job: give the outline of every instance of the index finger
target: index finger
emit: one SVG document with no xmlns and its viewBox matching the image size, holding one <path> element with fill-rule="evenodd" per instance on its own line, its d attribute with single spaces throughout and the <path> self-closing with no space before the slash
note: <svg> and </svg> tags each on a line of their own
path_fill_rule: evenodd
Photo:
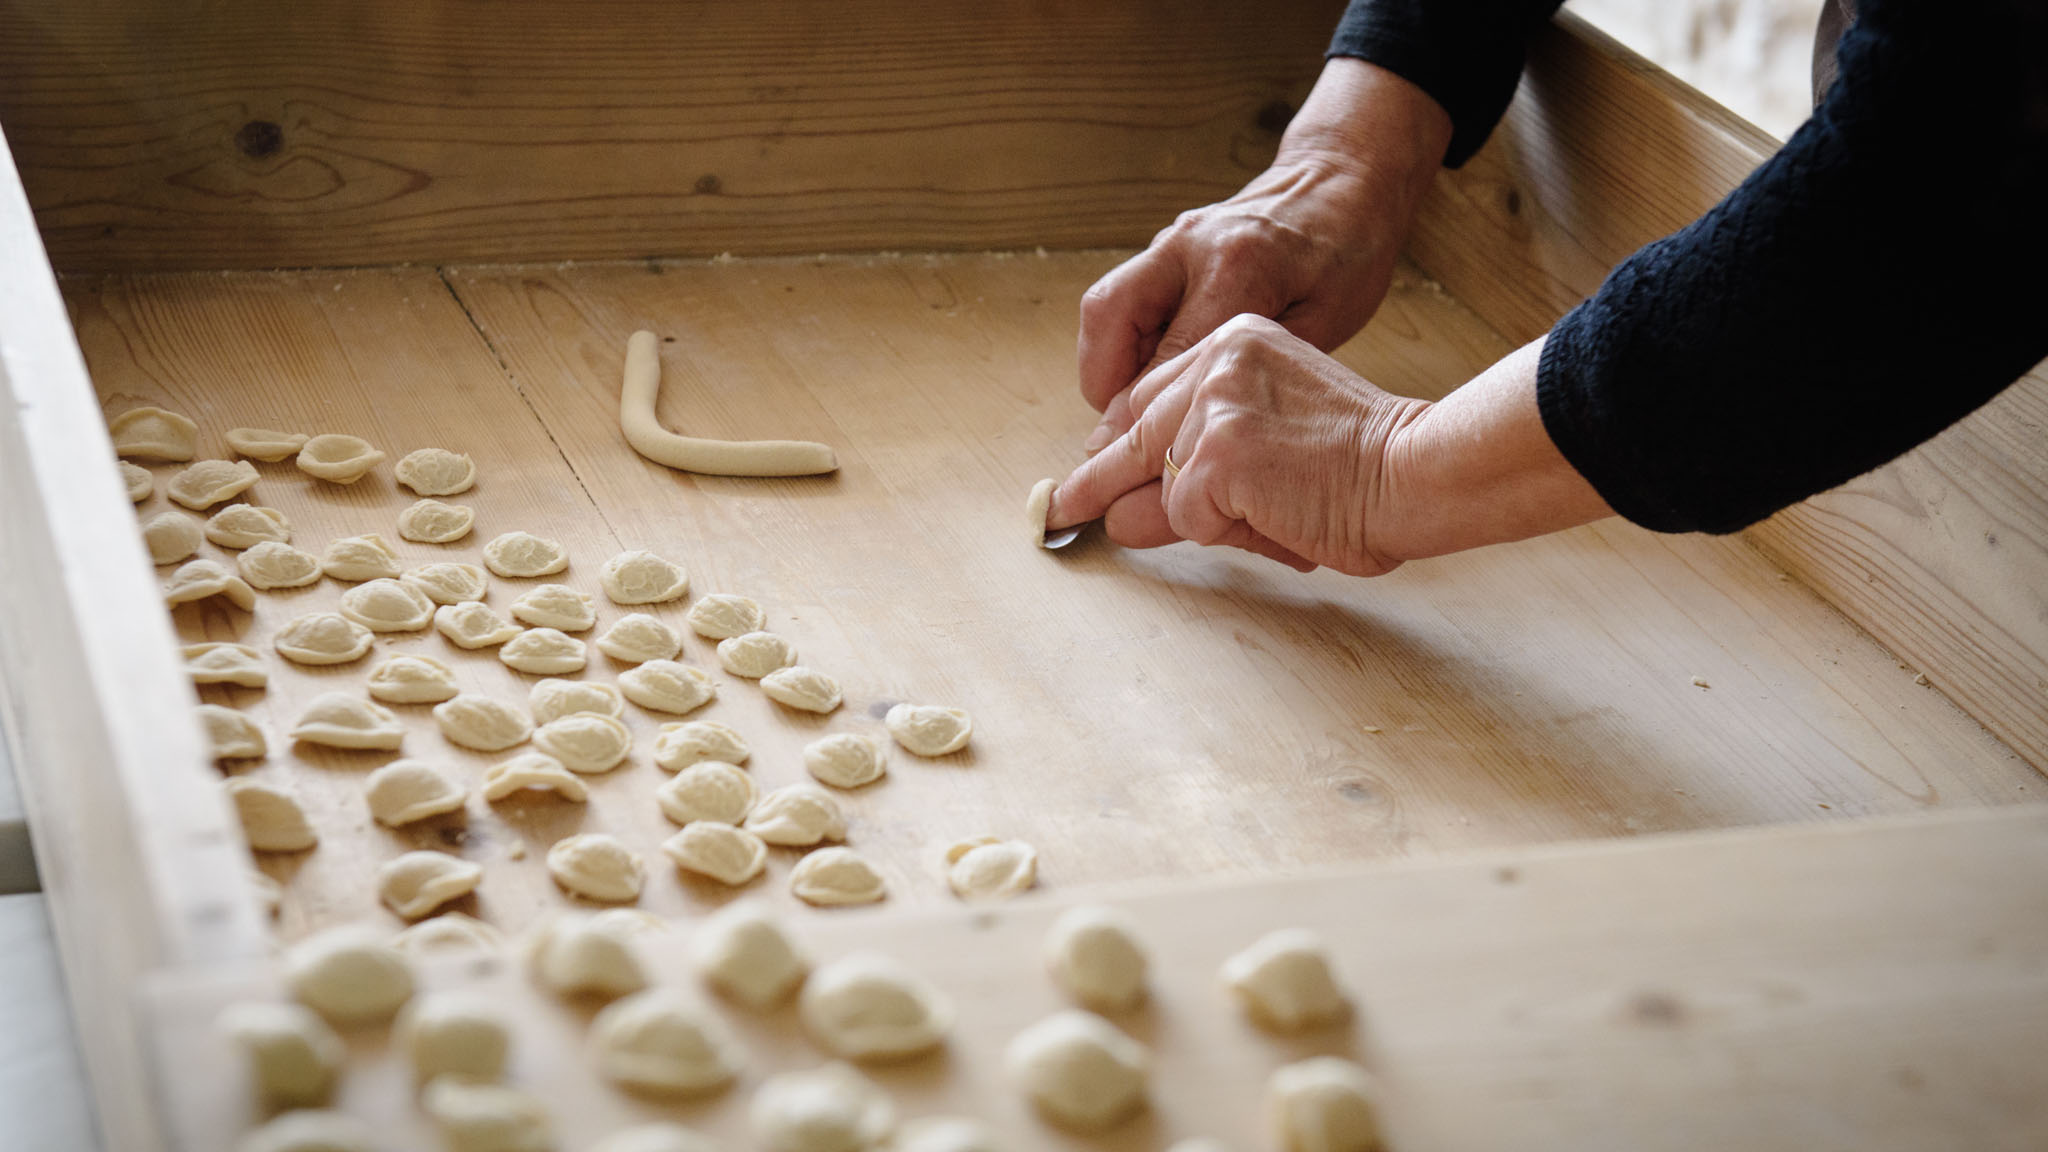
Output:
<svg viewBox="0 0 2048 1152">
<path fill-rule="evenodd" d="M 1192 385 L 1183 377 L 1160 394 L 1131 428 L 1101 451 L 1081 464 L 1055 489 L 1048 506 L 1048 529 L 1057 529 L 1101 517 L 1118 498 L 1161 477 L 1166 453 L 1173 443 L 1191 401 Z"/>
</svg>

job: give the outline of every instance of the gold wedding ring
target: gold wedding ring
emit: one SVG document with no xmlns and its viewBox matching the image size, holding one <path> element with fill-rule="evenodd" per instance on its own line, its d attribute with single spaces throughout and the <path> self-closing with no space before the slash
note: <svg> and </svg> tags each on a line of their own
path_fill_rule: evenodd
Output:
<svg viewBox="0 0 2048 1152">
<path fill-rule="evenodd" d="M 1182 467 L 1173 459 L 1173 450 L 1170 444 L 1165 454 L 1164 465 L 1164 476 L 1168 478 L 1178 477 Z"/>
</svg>

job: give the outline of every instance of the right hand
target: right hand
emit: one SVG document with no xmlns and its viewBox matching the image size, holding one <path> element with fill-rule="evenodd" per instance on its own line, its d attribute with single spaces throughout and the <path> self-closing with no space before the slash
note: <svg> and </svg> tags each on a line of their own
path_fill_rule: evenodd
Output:
<svg viewBox="0 0 2048 1152">
<path fill-rule="evenodd" d="M 1228 201 L 1184 213 L 1141 253 L 1104 276 L 1082 298 L 1078 364 L 1083 395 L 1106 416 L 1086 446 L 1096 452 L 1131 426 L 1128 387 L 1152 368 L 1184 352 L 1234 316 L 1248 312 L 1276 320 L 1296 336 L 1327 352 L 1356 333 L 1379 307 L 1417 207 L 1439 166 L 1450 135 L 1450 118 L 1421 88 L 1375 65 L 1342 57 L 1329 60 L 1313 93 L 1290 125 L 1273 165 Z"/>
</svg>

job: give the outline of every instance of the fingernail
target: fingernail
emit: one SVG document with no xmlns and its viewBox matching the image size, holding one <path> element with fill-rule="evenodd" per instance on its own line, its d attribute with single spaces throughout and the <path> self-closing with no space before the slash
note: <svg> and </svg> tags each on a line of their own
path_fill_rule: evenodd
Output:
<svg viewBox="0 0 2048 1152">
<path fill-rule="evenodd" d="M 1116 433 L 1107 423 L 1099 424 L 1089 435 L 1084 442 L 1084 451 L 1091 453 L 1098 452 L 1109 445 L 1116 437 Z"/>
</svg>

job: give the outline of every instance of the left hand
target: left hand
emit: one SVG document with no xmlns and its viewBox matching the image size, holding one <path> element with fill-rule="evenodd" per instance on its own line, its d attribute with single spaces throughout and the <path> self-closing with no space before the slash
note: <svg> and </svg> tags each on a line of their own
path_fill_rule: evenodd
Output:
<svg viewBox="0 0 2048 1152">
<path fill-rule="evenodd" d="M 1321 565 L 1362 577 L 1386 573 L 1408 557 L 1406 521 L 1395 480 L 1397 435 L 1430 408 L 1429 403 L 1383 392 L 1271 320 L 1247 314 L 1232 319 L 1190 349 L 1146 374 L 1130 390 L 1131 428 L 1069 476 L 1054 493 L 1047 522 L 1054 528 L 1103 516 L 1109 538 L 1128 547 L 1154 547 L 1181 540 L 1237 546 L 1308 572 Z M 1179 474 L 1166 467 L 1169 447 Z"/>
</svg>

